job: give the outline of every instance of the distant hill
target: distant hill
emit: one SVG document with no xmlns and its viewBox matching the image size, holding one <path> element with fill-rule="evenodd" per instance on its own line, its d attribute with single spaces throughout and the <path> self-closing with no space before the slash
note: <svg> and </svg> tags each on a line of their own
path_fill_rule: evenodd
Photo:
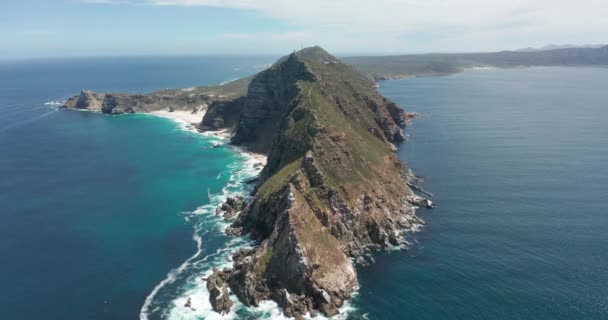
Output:
<svg viewBox="0 0 608 320">
<path fill-rule="evenodd" d="M 543 51 L 560 49 L 577 48 L 600 48 L 606 45 L 604 44 L 580 45 L 571 45 L 567 44 L 561 45 L 551 44 L 540 48 L 535 48 L 531 47 L 519 49 L 518 49 L 514 51 L 525 52 L 532 52 Z"/>
<path fill-rule="evenodd" d="M 608 45 L 598 48 L 568 48 L 538 51 L 505 51 L 490 53 L 464 53 L 442 54 L 419 54 L 388 56 L 362 56 L 342 58 L 344 62 L 352 65 L 361 72 L 371 75 L 374 79 L 378 80 L 411 76 L 436 75 L 442 75 L 460 72 L 466 69 L 478 67 L 498 67 L 502 68 L 536 66 L 571 66 L 594 65 L 608 65 Z"/>
</svg>

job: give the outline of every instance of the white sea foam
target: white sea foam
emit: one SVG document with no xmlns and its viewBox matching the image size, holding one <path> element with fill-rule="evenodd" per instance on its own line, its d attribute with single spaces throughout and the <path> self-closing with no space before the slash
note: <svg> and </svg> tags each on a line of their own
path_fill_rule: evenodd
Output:
<svg viewBox="0 0 608 320">
<path fill-rule="evenodd" d="M 251 247 L 249 241 L 244 238 L 233 238 L 222 248 L 204 257 L 200 256 L 203 250 L 202 232 L 208 232 L 223 233 L 230 223 L 215 215 L 215 208 L 230 196 L 246 193 L 247 188 L 242 181 L 253 176 L 260 170 L 253 169 L 254 158 L 243 153 L 244 157 L 242 161 L 228 165 L 230 176 L 228 183 L 223 187 L 221 193 L 213 194 L 208 190 L 209 203 L 198 208 L 187 215 L 194 216 L 206 215 L 195 227 L 193 238 L 197 246 L 197 252 L 177 268 L 168 273 L 166 277 L 156 286 L 148 296 L 140 312 L 140 320 L 147 320 L 150 314 L 160 311 L 169 315 L 168 319 L 193 319 L 202 317 L 206 319 L 228 319 L 234 316 L 234 312 L 228 315 L 221 316 L 213 311 L 210 304 L 205 282 L 199 278 L 209 276 L 214 268 L 221 268 L 231 266 L 231 254 L 241 248 Z M 181 286 L 184 291 L 168 305 L 162 306 L 162 311 L 160 306 L 154 306 L 155 299 L 161 290 L 167 286 L 175 283 L 179 276 L 193 270 L 199 271 L 194 275 L 189 277 Z M 191 302 L 191 308 L 184 307 L 189 298 Z M 220 140 L 224 138 L 216 136 L 214 140 Z M 236 306 L 233 310 L 238 310 Z"/>
<path fill-rule="evenodd" d="M 154 300 L 160 290 L 176 281 L 180 275 L 192 268 L 196 270 L 205 269 L 203 273 L 195 276 L 184 285 L 191 286 L 185 293 L 171 303 L 170 319 L 193 319 L 208 311 L 214 314 L 205 314 L 205 319 L 212 319 L 218 314 L 212 311 L 204 281 L 199 281 L 198 276 L 206 277 L 210 275 L 214 267 L 219 268 L 228 267 L 231 263 L 230 259 L 232 252 L 251 245 L 243 238 L 234 238 L 224 247 L 204 257 L 200 257 L 203 250 L 202 234 L 209 232 L 223 233 L 229 223 L 224 221 L 214 214 L 215 208 L 229 196 L 237 192 L 228 187 L 224 187 L 221 194 L 208 194 L 210 203 L 202 206 L 188 214 L 193 215 L 207 215 L 195 228 L 193 238 L 197 247 L 197 252 L 177 268 L 171 271 L 167 275 L 152 291 L 146 298 L 140 312 L 140 320 L 147 320 L 151 313 L 159 311 L 159 307 L 152 308 Z M 189 296 L 195 311 L 184 306 Z M 239 182 L 233 180 L 241 178 L 235 174 L 230 185 L 238 186 Z M 217 228 L 216 230 L 203 230 L 210 225 L 204 222 L 209 222 Z"/>
<path fill-rule="evenodd" d="M 45 102 L 44 105 L 51 106 L 59 106 L 65 104 L 66 101 L 48 101 L 50 102 Z"/>
</svg>

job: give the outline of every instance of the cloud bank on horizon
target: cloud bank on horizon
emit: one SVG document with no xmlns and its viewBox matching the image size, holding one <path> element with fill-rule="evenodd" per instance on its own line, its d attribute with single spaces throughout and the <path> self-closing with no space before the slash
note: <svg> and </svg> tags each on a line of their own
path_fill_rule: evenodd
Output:
<svg viewBox="0 0 608 320">
<path fill-rule="evenodd" d="M 192 30 L 214 28 L 214 34 L 201 32 L 199 47 L 194 40 L 195 32 L 189 39 L 183 34 L 184 40 L 176 49 L 179 54 L 179 48 L 206 53 L 205 47 L 213 46 L 213 52 L 235 53 L 246 50 L 262 53 L 277 53 L 309 45 L 319 44 L 335 52 L 364 53 L 486 51 L 569 43 L 588 44 L 606 43 L 605 36 L 608 32 L 608 20 L 604 17 L 608 9 L 608 0 L 581 0 L 577 1 L 555 0 L 387 0 L 381 1 L 359 0 L 308 0 L 304 1 L 270 0 L 80 0 L 79 5 L 90 7 L 106 14 L 127 8 L 142 15 L 152 11 L 157 18 L 162 10 L 186 10 L 192 13 L 215 10 L 221 14 L 230 25 L 221 28 L 222 22 L 213 25 L 203 19 L 191 23 Z M 150 44 L 142 50 L 154 50 Z M 154 26 L 150 26 L 150 32 L 154 32 Z"/>
</svg>

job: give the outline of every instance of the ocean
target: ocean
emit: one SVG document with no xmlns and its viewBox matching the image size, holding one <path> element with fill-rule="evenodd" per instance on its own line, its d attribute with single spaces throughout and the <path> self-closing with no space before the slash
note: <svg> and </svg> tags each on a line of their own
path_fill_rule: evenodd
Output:
<svg viewBox="0 0 608 320">
<path fill-rule="evenodd" d="M 210 309 L 202 279 L 212 268 L 227 265 L 231 250 L 252 245 L 245 239 L 225 237 L 221 229 L 227 224 L 214 214 L 215 207 L 228 195 L 248 192 L 244 179 L 256 174 L 252 160 L 228 147 L 211 148 L 217 138 L 201 135 L 172 120 L 142 114 L 114 116 L 57 109 L 58 103 L 82 89 L 105 91 L 136 92 L 219 83 L 255 73 L 277 57 L 210 56 L 206 57 L 152 57 L 0 62 L 0 283 L 0 309 L 5 319 L 219 319 Z M 379 91 L 408 110 L 421 113 L 407 132 L 411 139 L 399 147 L 399 155 L 423 180 L 424 188 L 435 193 L 436 209 L 418 211 L 427 223 L 422 230 L 408 236 L 414 244 L 409 250 L 377 254 L 374 266 L 359 269 L 361 288 L 346 310 L 348 319 L 608 319 L 608 203 L 608 129 L 604 119 L 608 115 L 607 68 L 532 68 L 474 70 L 452 76 L 415 78 L 382 82 Z M 280 314 L 272 302 L 250 311 L 237 304 L 231 318 L 276 318 Z M 190 296 L 192 308 L 183 307 Z"/>
</svg>

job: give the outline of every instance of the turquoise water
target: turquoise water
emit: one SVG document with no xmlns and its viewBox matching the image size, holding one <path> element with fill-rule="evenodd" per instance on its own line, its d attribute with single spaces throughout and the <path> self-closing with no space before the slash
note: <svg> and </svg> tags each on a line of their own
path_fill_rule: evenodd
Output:
<svg viewBox="0 0 608 320">
<path fill-rule="evenodd" d="M 477 70 L 446 77 L 415 78 L 381 83 L 381 92 L 401 105 L 422 114 L 409 129 L 410 141 L 400 147 L 399 155 L 425 180 L 424 187 L 433 192 L 438 206 L 435 210 L 421 212 L 428 225 L 414 237 L 416 244 L 410 252 L 394 252 L 377 257 L 375 266 L 361 270 L 361 289 L 355 305 L 359 308 L 356 316 L 365 315 L 371 319 L 608 319 L 608 127 L 605 122 L 608 115 L 608 68 L 532 68 L 507 70 Z"/>
<path fill-rule="evenodd" d="M 221 248 L 226 248 L 230 240 L 221 231 L 222 221 L 213 214 L 216 205 L 229 194 L 247 191 L 242 181 L 255 173 L 250 161 L 229 148 L 211 148 L 215 139 L 185 130 L 184 126 L 169 120 L 146 115 L 108 116 L 85 112 L 57 110 L 52 101 L 64 99 L 82 88 L 137 92 L 155 90 L 166 86 L 179 87 L 214 83 L 250 74 L 274 59 L 267 57 L 186 58 L 173 58 L 112 60 L 44 61 L 0 65 L 0 210 L 0 284 L 0 307 L 3 319 L 137 319 L 147 298 L 150 319 L 157 319 L 170 312 L 174 300 L 199 282 L 191 275 L 203 272 L 215 264 L 225 263 L 227 252 L 216 253 Z M 151 292 L 174 269 L 181 266 L 152 297 Z M 231 243 L 231 247 L 246 245 L 243 240 Z M 92 70 L 98 72 L 94 78 L 90 77 Z M 182 264 L 191 257 L 189 265 Z"/>
<path fill-rule="evenodd" d="M 212 268 L 227 265 L 230 251 L 249 245 L 245 240 L 225 237 L 221 231 L 226 224 L 213 214 L 216 205 L 229 194 L 248 191 L 241 181 L 255 173 L 251 161 L 228 148 L 211 148 L 213 139 L 187 130 L 180 124 L 148 115 L 107 116 L 84 112 L 57 110 L 51 101 L 62 100 L 81 89 L 145 92 L 155 89 L 217 83 L 253 73 L 273 57 L 184 57 L 174 58 L 57 60 L 0 64 L 0 257 L 0 309 L 5 319 L 213 319 L 202 279 Z M 427 223 L 423 230 L 409 236 L 415 244 L 410 251 L 378 254 L 375 266 L 359 269 L 361 287 L 351 306 L 350 319 L 608 319 L 608 204 L 608 129 L 606 125 L 608 68 L 533 68 L 508 70 L 478 70 L 446 77 L 416 78 L 381 83 L 380 92 L 412 111 L 423 113 L 408 130 L 410 141 L 400 146 L 399 154 L 424 180 L 424 187 L 434 193 L 438 208 L 420 213 Z M 233 318 L 272 318 L 279 315 L 271 302 L 249 312 L 237 304 Z M 183 307 L 189 297 L 195 310 Z"/>
</svg>

